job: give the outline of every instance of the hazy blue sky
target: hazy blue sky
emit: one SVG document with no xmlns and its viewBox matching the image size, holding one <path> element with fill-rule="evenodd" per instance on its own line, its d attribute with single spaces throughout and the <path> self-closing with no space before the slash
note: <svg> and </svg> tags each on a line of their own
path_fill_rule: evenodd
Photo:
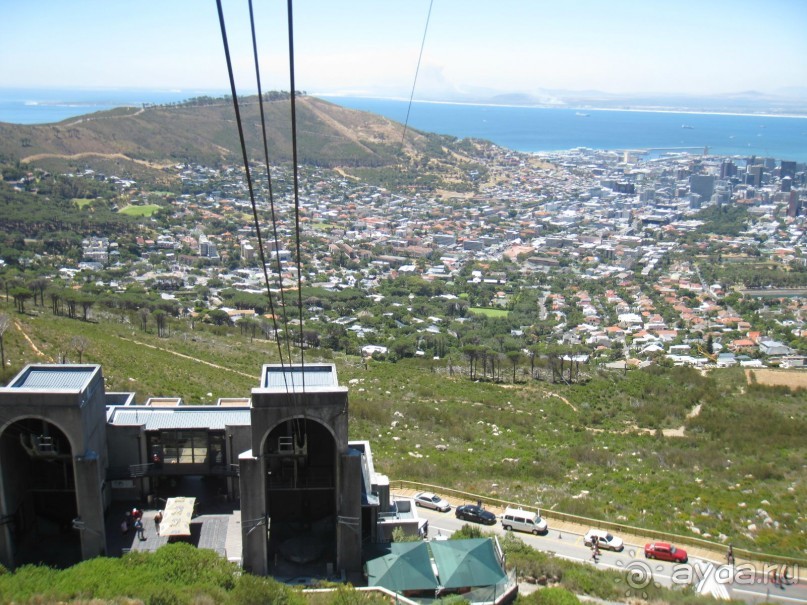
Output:
<svg viewBox="0 0 807 605">
<path fill-rule="evenodd" d="M 610 92 L 718 93 L 751 90 L 774 92 L 785 87 L 807 88 L 807 0 L 434 0 L 416 97 L 489 89 L 501 92 L 534 92 L 540 89 L 599 90 Z M 229 89 L 215 0 L 0 0 L 4 24 L 0 40 L 0 87 L 208 89 Z M 340 92 L 409 96 L 430 1 L 426 0 L 296 0 L 294 7 L 297 88 L 312 93 Z M 264 89 L 288 89 L 288 69 L 285 1 L 254 0 Z M 223 0 L 240 93 L 255 89 L 246 0 Z"/>
</svg>

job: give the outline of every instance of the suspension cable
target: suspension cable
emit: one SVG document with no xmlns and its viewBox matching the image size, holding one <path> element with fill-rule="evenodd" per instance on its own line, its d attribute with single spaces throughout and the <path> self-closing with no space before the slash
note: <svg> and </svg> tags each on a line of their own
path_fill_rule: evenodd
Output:
<svg viewBox="0 0 807 605">
<path fill-rule="evenodd" d="M 277 270 L 280 295 L 280 303 L 283 310 L 283 319 L 284 333 L 288 334 L 288 325 L 284 291 L 282 280 L 282 266 L 279 251 L 279 240 L 274 202 L 273 188 L 271 174 L 268 150 L 268 141 L 262 91 L 252 0 L 248 0 L 254 62 L 260 113 L 264 159 L 266 165 L 268 189 Z M 281 367 L 283 365 L 282 348 L 278 334 L 276 314 L 271 304 L 272 299 L 269 284 L 263 248 L 256 210 L 253 203 L 253 219 L 255 224 L 267 288 L 273 320 L 273 325 L 280 354 Z M 291 351 L 286 337 L 287 358 L 291 364 Z M 285 369 L 283 372 L 285 382 Z"/>
<path fill-rule="evenodd" d="M 292 0 L 287 0 L 288 22 L 289 68 L 291 104 L 291 125 L 292 147 L 293 175 L 295 218 L 296 257 L 298 289 L 298 306 L 300 329 L 300 356 L 301 366 L 305 366 L 303 339 L 302 286 L 301 239 L 299 189 L 298 148 L 296 121 L 296 96 L 293 27 L 293 17 Z M 305 392 L 305 373 L 304 370 L 301 374 L 303 392 Z"/>
<path fill-rule="evenodd" d="M 262 243 L 256 205 L 243 128 L 235 83 L 221 0 L 217 0 L 217 7 L 229 78 L 240 143 L 254 220 L 257 233 L 264 278 L 270 303 L 270 309 L 273 309 L 271 292 Z M 279 339 L 276 337 L 281 363 L 283 364 L 282 350 Z M 277 336 L 277 326 L 274 322 L 274 328 Z M 275 314 L 272 311 L 273 319 Z"/>
<path fill-rule="evenodd" d="M 433 0 L 430 0 L 429 8 L 425 25 L 417 64 L 409 101 L 402 135 L 401 142 L 401 151 L 403 151 L 403 147 L 408 125 L 409 118 L 417 81 L 427 34 L 433 4 Z"/>
</svg>

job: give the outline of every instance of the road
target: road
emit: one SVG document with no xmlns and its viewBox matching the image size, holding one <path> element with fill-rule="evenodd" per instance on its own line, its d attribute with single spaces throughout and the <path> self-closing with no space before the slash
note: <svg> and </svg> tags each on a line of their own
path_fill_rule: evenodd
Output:
<svg viewBox="0 0 807 605">
<path fill-rule="evenodd" d="M 702 592 L 708 592 L 711 587 L 713 594 L 744 601 L 749 603 L 774 602 L 793 604 L 798 603 L 807 603 L 807 584 L 804 577 L 799 577 L 799 570 L 792 570 L 800 581 L 783 588 L 770 584 L 763 574 L 752 574 L 749 568 L 735 569 L 733 579 L 731 570 L 720 562 L 691 557 L 688 565 L 678 565 L 644 558 L 644 545 L 626 543 L 623 552 L 602 551 L 598 562 L 594 563 L 591 557 L 591 549 L 583 544 L 583 536 L 575 533 L 553 530 L 551 524 L 548 533 L 540 537 L 520 532 L 515 532 L 525 543 L 536 549 L 568 560 L 595 565 L 601 568 L 628 572 L 630 576 L 625 579 L 627 591 L 641 595 L 641 589 L 651 581 L 667 587 L 697 584 L 702 584 Z M 456 519 L 453 510 L 447 513 L 418 508 L 419 515 L 429 520 L 429 537 L 449 536 L 469 522 Z M 498 522 L 495 526 L 478 526 L 484 531 L 491 531 L 502 537 L 506 534 Z"/>
</svg>

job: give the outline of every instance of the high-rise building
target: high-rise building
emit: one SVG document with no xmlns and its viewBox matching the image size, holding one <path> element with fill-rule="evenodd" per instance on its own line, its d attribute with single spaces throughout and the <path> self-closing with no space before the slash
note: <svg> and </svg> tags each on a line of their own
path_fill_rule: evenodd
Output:
<svg viewBox="0 0 807 605">
<path fill-rule="evenodd" d="M 722 162 L 720 169 L 720 179 L 724 180 L 736 175 L 737 173 L 737 167 L 733 161 L 727 159 Z"/>
<path fill-rule="evenodd" d="M 796 161 L 786 161 L 782 160 L 780 164 L 780 178 L 791 177 L 789 178 L 794 178 L 796 173 Z"/>
<path fill-rule="evenodd" d="M 795 217 L 800 215 L 802 207 L 799 190 L 791 190 L 788 204 L 787 213 L 788 217 Z"/>
<path fill-rule="evenodd" d="M 746 173 L 746 184 L 750 185 L 756 188 L 760 187 L 762 183 L 762 177 L 764 170 L 764 166 L 760 164 L 754 165 L 748 165 Z"/>
<path fill-rule="evenodd" d="M 699 195 L 701 202 L 705 203 L 710 201 L 714 190 L 715 177 L 712 175 L 706 175 L 696 174 L 689 177 L 690 192 Z"/>
</svg>

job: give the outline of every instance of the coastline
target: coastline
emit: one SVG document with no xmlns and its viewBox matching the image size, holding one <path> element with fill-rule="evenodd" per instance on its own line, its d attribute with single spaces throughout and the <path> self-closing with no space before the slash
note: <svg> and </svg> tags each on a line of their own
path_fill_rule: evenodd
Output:
<svg viewBox="0 0 807 605">
<path fill-rule="evenodd" d="M 597 111 L 678 114 L 687 115 L 719 115 L 745 117 L 786 118 L 807 119 L 807 113 L 802 114 L 758 112 L 707 111 L 682 108 L 643 108 L 635 107 L 629 108 L 607 107 L 600 107 L 585 105 L 549 104 L 514 104 L 450 101 L 423 100 L 413 99 L 412 104 L 451 105 L 459 106 L 534 109 L 566 109 L 572 111 Z M 403 102 L 408 103 L 410 99 L 388 96 L 362 96 L 316 92 L 309 95 L 325 100 L 334 99 L 356 99 Z"/>
</svg>

